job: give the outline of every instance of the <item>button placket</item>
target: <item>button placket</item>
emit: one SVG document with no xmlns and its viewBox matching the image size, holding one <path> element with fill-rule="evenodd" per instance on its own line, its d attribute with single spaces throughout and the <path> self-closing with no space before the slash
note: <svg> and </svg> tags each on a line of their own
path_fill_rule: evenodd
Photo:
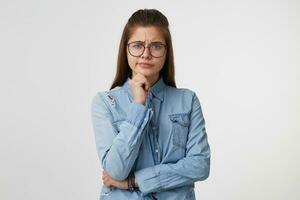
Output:
<svg viewBox="0 0 300 200">
<path fill-rule="evenodd" d="M 154 136 L 155 134 L 155 140 L 156 150 L 157 164 L 159 164 L 161 160 L 161 156 L 159 142 L 159 137 L 158 132 L 155 132 Z"/>
<path fill-rule="evenodd" d="M 159 140 L 158 135 L 158 128 L 156 124 L 156 117 L 157 113 L 155 111 L 152 99 L 155 98 L 153 93 L 151 92 L 149 92 L 147 98 L 146 105 L 149 109 L 150 111 L 151 109 L 154 116 L 151 118 L 150 127 L 148 127 L 152 130 L 149 130 L 152 137 L 150 137 L 154 140 L 152 142 L 153 146 L 152 148 L 154 151 L 154 160 L 156 164 L 159 164 L 160 162 L 161 157 L 160 154 Z"/>
<path fill-rule="evenodd" d="M 154 155 L 154 159 L 156 164 L 159 164 L 160 162 L 160 153 L 159 140 L 158 136 L 159 137 L 156 124 L 155 121 L 157 119 L 153 118 L 151 119 L 153 119 L 151 125 L 152 130 L 151 130 L 153 137 L 152 136 L 153 140 L 153 144 L 154 146 L 153 148 L 155 152 Z"/>
</svg>

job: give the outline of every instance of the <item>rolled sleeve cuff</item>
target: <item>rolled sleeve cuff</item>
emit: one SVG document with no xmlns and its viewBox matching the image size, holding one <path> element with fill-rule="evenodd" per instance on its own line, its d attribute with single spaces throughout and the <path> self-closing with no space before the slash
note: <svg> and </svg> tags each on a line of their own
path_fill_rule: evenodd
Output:
<svg viewBox="0 0 300 200">
<path fill-rule="evenodd" d="M 135 178 L 138 184 L 139 189 L 143 194 L 144 196 L 152 192 L 157 192 L 161 190 L 161 185 L 160 181 L 159 172 L 156 166 L 154 167 L 150 167 L 139 170 L 134 172 Z"/>
<path fill-rule="evenodd" d="M 134 101 L 133 100 L 130 104 L 129 113 L 128 111 L 127 117 L 127 121 L 137 127 L 140 127 L 147 113 L 148 108 L 145 106 L 141 104 Z"/>
</svg>

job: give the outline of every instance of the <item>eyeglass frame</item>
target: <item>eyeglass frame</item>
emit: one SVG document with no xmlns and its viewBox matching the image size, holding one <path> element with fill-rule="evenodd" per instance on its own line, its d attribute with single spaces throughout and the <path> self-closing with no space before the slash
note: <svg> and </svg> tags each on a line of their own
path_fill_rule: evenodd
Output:
<svg viewBox="0 0 300 200">
<path fill-rule="evenodd" d="M 126 44 L 129 54 L 134 57 L 141 57 L 144 53 L 146 48 L 151 48 L 149 46 L 148 44 L 148 47 L 147 47 L 143 44 L 141 44 L 144 48 L 142 53 L 140 53 L 142 54 L 138 56 L 132 55 L 129 49 L 129 46 L 130 44 L 140 42 L 138 41 L 132 41 L 134 42 L 127 43 L 127 46 Z M 167 45 L 163 43 L 159 42 L 158 43 L 164 46 L 165 50 L 164 49 L 164 54 L 162 56 L 158 57 L 153 56 L 150 49 L 149 50 L 151 56 L 155 58 L 159 58 L 163 57 L 166 53 L 167 51 Z"/>
</svg>

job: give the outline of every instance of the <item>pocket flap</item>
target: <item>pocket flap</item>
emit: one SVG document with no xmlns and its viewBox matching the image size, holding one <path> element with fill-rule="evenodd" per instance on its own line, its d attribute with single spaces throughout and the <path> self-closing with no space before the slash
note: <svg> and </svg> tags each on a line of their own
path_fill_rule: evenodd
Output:
<svg viewBox="0 0 300 200">
<path fill-rule="evenodd" d="M 189 118 L 188 113 L 176 113 L 172 114 L 169 114 L 169 117 L 172 122 L 178 123 L 183 126 L 188 126 L 189 124 Z"/>
</svg>

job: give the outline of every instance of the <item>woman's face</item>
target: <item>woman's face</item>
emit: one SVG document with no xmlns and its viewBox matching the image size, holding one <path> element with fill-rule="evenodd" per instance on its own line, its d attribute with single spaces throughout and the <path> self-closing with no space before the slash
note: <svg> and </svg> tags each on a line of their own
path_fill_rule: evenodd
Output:
<svg viewBox="0 0 300 200">
<path fill-rule="evenodd" d="M 159 73 L 163 66 L 165 62 L 167 50 L 162 44 L 166 45 L 165 41 L 161 32 L 155 27 L 151 26 L 152 27 L 137 27 L 134 31 L 127 44 L 132 43 L 129 48 L 127 46 L 127 55 L 128 63 L 133 73 L 133 77 L 137 73 L 141 73 L 148 79 L 156 79 L 159 77 Z M 143 53 L 144 45 L 151 48 L 145 48 Z M 150 65 L 144 65 L 141 63 L 146 63 Z M 139 55 L 139 57 L 134 57 Z"/>
</svg>

